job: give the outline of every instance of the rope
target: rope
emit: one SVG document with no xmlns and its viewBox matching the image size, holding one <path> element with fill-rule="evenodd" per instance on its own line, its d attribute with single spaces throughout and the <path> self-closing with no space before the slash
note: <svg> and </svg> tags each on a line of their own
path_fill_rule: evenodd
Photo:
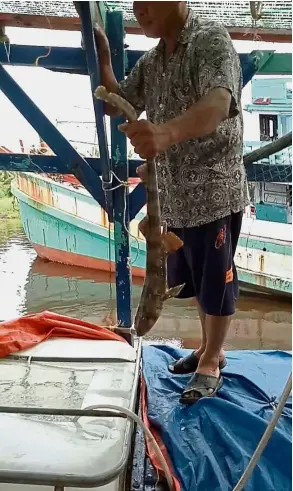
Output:
<svg viewBox="0 0 293 491">
<path fill-rule="evenodd" d="M 241 491 L 247 483 L 253 471 L 260 459 L 263 452 L 267 445 L 278 422 L 290 393 L 292 389 L 292 372 L 287 381 L 277 407 L 270 422 L 267 427 L 255 451 L 250 460 L 248 465 L 233 491 Z"/>
<path fill-rule="evenodd" d="M 11 45 L 9 39 L 6 43 L 4 40 L 4 48 L 7 56 L 7 60 L 10 65 L 10 61 Z"/>
<path fill-rule="evenodd" d="M 37 67 L 39 66 L 39 60 L 43 58 L 47 58 L 50 55 L 51 51 L 51 47 L 48 47 L 48 50 L 46 54 L 44 55 L 42 55 L 38 56 L 36 60 L 35 61 L 34 65 Z"/>
<path fill-rule="evenodd" d="M 140 249 L 138 238 L 132 235 L 126 224 L 127 200 L 127 190 L 129 187 L 128 181 L 123 181 L 117 176 L 113 170 L 111 170 L 111 177 L 113 177 L 117 180 L 119 184 L 113 187 L 109 188 L 107 187 L 109 183 L 102 180 L 102 187 L 107 197 L 107 192 L 112 192 L 120 188 L 120 187 L 124 187 L 123 200 L 123 227 L 129 237 L 130 237 L 136 241 L 136 254 L 133 260 L 129 259 L 129 264 L 131 265 L 135 263 L 138 257 Z M 110 320 L 113 321 L 113 299 L 112 276 L 112 269 L 111 246 L 111 225 L 108 219 L 108 247 L 109 269 L 109 303 L 110 307 L 108 317 L 110 317 Z M 114 327 L 119 327 L 118 322 L 114 323 Z"/>
<path fill-rule="evenodd" d="M 117 180 L 119 184 L 109 189 L 104 185 L 106 184 L 102 179 L 102 188 L 104 191 L 111 192 L 116 190 L 121 187 L 124 187 L 124 191 L 123 212 L 123 227 L 126 232 L 130 238 L 131 237 L 136 243 L 137 249 L 135 258 L 132 260 L 130 260 L 130 264 L 134 264 L 138 257 L 140 249 L 139 241 L 137 237 L 131 234 L 130 230 L 127 227 L 126 222 L 127 200 L 127 188 L 129 188 L 129 185 L 127 181 L 123 181 L 119 179 L 119 177 L 115 174 L 113 170 L 111 170 L 111 173 L 113 177 Z"/>
</svg>

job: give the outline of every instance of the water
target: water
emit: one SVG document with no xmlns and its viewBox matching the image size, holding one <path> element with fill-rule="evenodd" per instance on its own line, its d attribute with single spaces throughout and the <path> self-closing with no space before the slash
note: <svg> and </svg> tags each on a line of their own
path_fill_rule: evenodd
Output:
<svg viewBox="0 0 293 491">
<path fill-rule="evenodd" d="M 18 222 L 2 220 L 0 227 L 0 319 L 8 319 L 21 315 L 49 310 L 99 324 L 110 309 L 109 295 L 108 274 L 100 274 L 92 271 L 50 263 L 39 259 L 27 240 Z M 292 320 L 291 303 L 287 300 L 282 300 L 268 296 L 242 294 L 237 304 L 237 310 L 232 322 L 225 346 L 229 349 L 291 349 L 291 324 Z M 190 348 L 198 346 L 200 337 L 200 323 L 197 311 L 189 301 L 172 300 L 167 303 L 162 316 L 153 330 L 148 341 L 169 342 Z M 133 306 L 137 305 L 141 289 L 141 285 L 133 285 Z"/>
</svg>

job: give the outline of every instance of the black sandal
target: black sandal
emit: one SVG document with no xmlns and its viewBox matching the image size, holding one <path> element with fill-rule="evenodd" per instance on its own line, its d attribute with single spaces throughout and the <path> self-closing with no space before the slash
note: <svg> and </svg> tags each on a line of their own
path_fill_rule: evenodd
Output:
<svg viewBox="0 0 293 491">
<path fill-rule="evenodd" d="M 168 370 L 173 374 L 187 374 L 195 372 L 197 369 L 199 361 L 196 355 L 196 351 L 194 351 L 189 355 L 185 357 L 180 359 L 173 363 L 168 366 Z M 219 369 L 222 370 L 226 367 L 227 363 L 227 361 L 225 357 L 224 359 L 220 361 L 219 365 Z"/>
<path fill-rule="evenodd" d="M 203 397 L 211 397 L 215 396 L 218 390 L 222 387 L 223 383 L 223 378 L 220 374 L 219 379 L 218 377 L 206 375 L 195 373 L 191 378 L 185 389 L 182 394 L 180 399 L 180 403 L 188 405 L 192 404 L 196 402 Z"/>
</svg>

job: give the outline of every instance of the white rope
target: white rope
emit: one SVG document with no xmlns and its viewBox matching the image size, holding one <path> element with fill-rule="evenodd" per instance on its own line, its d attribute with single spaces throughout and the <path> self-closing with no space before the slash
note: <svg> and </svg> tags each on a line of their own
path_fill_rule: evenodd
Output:
<svg viewBox="0 0 293 491">
<path fill-rule="evenodd" d="M 292 372 L 287 381 L 277 407 L 270 422 L 267 427 L 255 451 L 250 460 L 248 465 L 233 491 L 241 491 L 247 483 L 254 469 L 258 463 L 264 450 L 268 443 L 277 424 L 292 389 Z"/>
<path fill-rule="evenodd" d="M 150 431 L 141 419 L 132 411 L 123 407 L 116 405 L 94 405 L 83 408 L 85 410 L 90 410 L 94 409 L 101 410 L 113 410 L 126 415 L 141 427 L 145 434 L 146 437 L 153 446 L 156 455 L 160 463 L 166 478 L 168 485 L 170 491 L 175 491 L 174 482 L 167 463 L 165 458 L 158 444 Z M 72 420 L 76 423 L 81 416 L 77 416 Z"/>
<path fill-rule="evenodd" d="M 106 184 L 102 179 L 102 188 L 104 191 L 111 192 L 118 189 L 119 188 L 124 186 L 124 194 L 123 215 L 123 227 L 126 232 L 130 238 L 132 238 L 136 243 L 136 254 L 134 259 L 130 260 L 130 264 L 134 264 L 136 261 L 138 257 L 140 249 L 140 246 L 139 241 L 137 237 L 131 234 L 130 230 L 127 228 L 126 221 L 127 199 L 127 188 L 129 188 L 129 185 L 127 181 L 123 181 L 119 179 L 117 175 L 112 170 L 111 173 L 119 183 L 118 185 L 109 189 L 104 185 Z"/>
<path fill-rule="evenodd" d="M 11 46 L 10 41 L 5 42 L 4 40 L 4 47 L 6 54 L 8 63 L 10 64 L 11 63 L 10 60 Z"/>
</svg>

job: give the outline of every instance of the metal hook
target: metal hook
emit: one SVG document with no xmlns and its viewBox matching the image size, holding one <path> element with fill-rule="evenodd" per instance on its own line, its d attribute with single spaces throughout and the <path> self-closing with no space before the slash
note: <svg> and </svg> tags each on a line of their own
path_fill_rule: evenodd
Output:
<svg viewBox="0 0 293 491">
<path fill-rule="evenodd" d="M 250 9 L 251 15 L 254 21 L 260 20 L 263 16 L 263 2 L 259 1 L 259 2 L 254 1 L 250 1 Z"/>
</svg>

